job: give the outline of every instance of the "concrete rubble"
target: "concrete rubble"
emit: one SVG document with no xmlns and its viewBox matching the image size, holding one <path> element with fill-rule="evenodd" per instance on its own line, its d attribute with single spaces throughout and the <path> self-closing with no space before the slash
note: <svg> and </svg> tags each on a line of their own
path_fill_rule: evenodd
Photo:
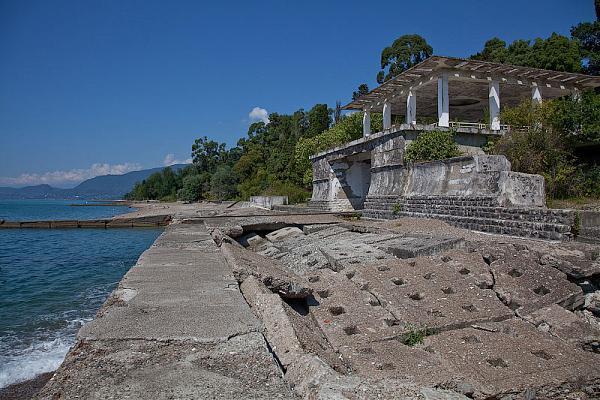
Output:
<svg viewBox="0 0 600 400">
<path fill-rule="evenodd" d="M 122 280 L 93 321 L 81 328 L 76 345 L 38 398 L 100 398 L 181 399 L 201 398 L 408 399 L 587 399 L 600 398 L 600 275 L 597 246 L 574 242 L 560 243 L 477 233 L 448 226 L 438 221 L 403 219 L 391 222 L 346 220 L 332 215 L 287 215 L 272 210 L 269 215 L 258 215 L 255 210 L 208 207 L 202 212 L 182 212 Z"/>
<path fill-rule="evenodd" d="M 346 222 L 314 228 L 309 224 L 299 233 L 272 240 L 280 232 L 262 233 L 264 240 L 259 246 L 236 247 L 236 258 L 243 261 L 245 252 L 261 257 L 261 263 L 274 265 L 301 278 L 312 293 L 303 300 L 290 300 L 261 285 L 271 301 L 259 301 L 247 292 L 258 292 L 259 280 L 241 280 L 242 292 L 263 323 L 274 323 L 270 332 L 267 327 L 266 338 L 284 349 L 285 380 L 304 398 L 327 398 L 318 390 L 307 393 L 301 376 L 292 375 L 295 367 L 309 362 L 304 358 L 310 353 L 310 362 L 329 367 L 323 376 L 340 376 L 360 381 L 372 395 L 382 385 L 412 385 L 430 390 L 445 390 L 441 397 L 454 395 L 482 399 L 553 398 L 597 398 L 600 394 L 600 331 L 595 314 L 600 292 L 595 292 L 599 279 L 596 250 L 593 246 L 577 243 L 557 243 L 479 235 L 471 241 L 465 236 L 433 232 L 429 234 L 395 231 L 389 224 L 362 221 L 356 224 Z M 323 378 L 316 387 L 330 389 L 329 378 Z M 285 335 L 293 344 L 283 345 L 280 335 Z M 337 387 L 334 392 L 341 396 L 344 391 Z"/>
</svg>

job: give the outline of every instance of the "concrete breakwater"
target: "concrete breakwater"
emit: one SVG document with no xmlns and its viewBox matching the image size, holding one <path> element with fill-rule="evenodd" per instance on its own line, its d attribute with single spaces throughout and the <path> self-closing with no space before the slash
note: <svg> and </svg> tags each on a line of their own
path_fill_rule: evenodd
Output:
<svg viewBox="0 0 600 400">
<path fill-rule="evenodd" d="M 285 382 L 261 332 L 261 325 L 242 296 L 230 268 L 203 223 L 195 224 L 172 223 L 137 262 L 126 275 L 98 313 L 96 319 L 83 327 L 78 334 L 78 340 L 53 378 L 37 396 L 42 399 L 61 398 L 84 398 L 88 399 L 123 398 L 150 399 L 179 398 L 295 398 Z"/>
<path fill-rule="evenodd" d="M 30 221 L 12 221 L 0 220 L 0 229 L 24 229 L 28 228 L 41 229 L 56 229 L 79 228 L 100 228 L 104 229 L 111 228 L 133 228 L 154 227 L 165 226 L 169 224 L 171 220 L 171 215 L 154 215 L 149 216 L 126 218 L 101 219 L 89 220 L 52 220 Z"/>
</svg>

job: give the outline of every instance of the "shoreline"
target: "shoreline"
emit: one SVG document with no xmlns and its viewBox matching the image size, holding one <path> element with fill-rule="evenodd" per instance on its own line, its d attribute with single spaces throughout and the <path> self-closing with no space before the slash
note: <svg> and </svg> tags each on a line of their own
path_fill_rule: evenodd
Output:
<svg viewBox="0 0 600 400">
<path fill-rule="evenodd" d="M 6 382 L 6 386 L 0 387 L 0 400 L 27 399 L 33 398 L 55 374 L 60 364 L 50 371 L 45 372 L 39 371 L 34 375 L 22 380 L 13 381 L 12 383 Z M 105 218 L 94 220 L 83 220 L 79 221 L 75 220 L 37 221 L 22 221 L 16 223 L 25 225 L 24 228 L 68 228 L 72 227 L 87 228 L 97 228 L 96 224 L 100 224 L 104 223 L 111 227 L 117 227 L 127 226 L 127 222 L 132 226 L 139 223 L 134 220 L 118 218 L 125 214 L 121 211 Z M 140 218 L 140 227 L 161 228 L 168 224 L 161 221 L 147 223 L 144 218 Z M 118 206 L 131 208 L 127 212 L 134 212 L 138 209 L 130 206 L 129 201 L 125 204 L 99 204 L 105 206 Z M 0 228 L 10 228 L 10 226 L 1 226 L 8 222 L 13 222 L 0 219 Z M 77 204 L 68 204 L 68 206 L 90 206 L 90 204 L 83 205 Z M 66 356 L 65 353 L 60 362 L 61 364 Z M 38 226 L 44 223 L 48 226 Z M 107 295 L 108 296 L 112 293 L 112 289 Z"/>
<path fill-rule="evenodd" d="M 11 384 L 3 388 L 0 388 L 0 400 L 27 400 L 33 398 L 55 374 L 56 370 L 47 372 L 38 375 L 30 379 L 23 381 Z"/>
</svg>

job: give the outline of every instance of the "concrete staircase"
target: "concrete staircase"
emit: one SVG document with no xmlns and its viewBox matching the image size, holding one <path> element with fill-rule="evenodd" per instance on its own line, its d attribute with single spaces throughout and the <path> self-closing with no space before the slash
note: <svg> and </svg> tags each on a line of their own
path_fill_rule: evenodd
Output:
<svg viewBox="0 0 600 400">
<path fill-rule="evenodd" d="M 571 230 L 574 220 L 574 213 L 570 210 L 556 210 L 537 208 L 520 208 L 500 207 L 494 197 L 486 196 L 418 196 L 412 197 L 379 196 L 367 198 L 362 215 L 366 218 L 387 219 L 393 219 L 401 216 L 431 218 L 443 220 L 454 226 L 480 231 L 501 234 L 556 240 L 570 240 L 572 236 Z"/>
</svg>

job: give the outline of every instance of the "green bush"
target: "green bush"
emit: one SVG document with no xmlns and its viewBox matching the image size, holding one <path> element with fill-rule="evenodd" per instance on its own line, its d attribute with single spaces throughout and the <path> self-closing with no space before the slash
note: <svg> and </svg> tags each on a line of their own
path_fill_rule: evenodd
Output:
<svg viewBox="0 0 600 400">
<path fill-rule="evenodd" d="M 363 115 L 361 111 L 344 117 L 340 121 L 329 129 L 313 137 L 300 138 L 295 147 L 295 166 L 302 171 L 303 183 L 306 185 L 310 185 L 312 181 L 312 167 L 309 158 L 310 156 L 325 150 L 362 137 L 363 133 L 362 121 Z M 383 122 L 382 114 L 376 113 L 371 113 L 371 127 L 373 132 L 377 132 L 382 130 Z"/>
<path fill-rule="evenodd" d="M 446 131 L 430 131 L 421 134 L 407 146 L 405 157 L 406 161 L 419 162 L 445 159 L 459 156 L 462 154 L 459 150 L 454 140 L 453 133 Z"/>
<path fill-rule="evenodd" d="M 310 197 L 311 193 L 305 189 L 296 185 L 292 183 L 288 182 L 274 181 L 268 188 L 262 192 L 262 195 L 273 196 L 287 196 L 290 204 L 295 204 L 304 202 Z"/>
<path fill-rule="evenodd" d="M 526 101 L 515 107 L 505 108 L 501 116 L 502 121 L 513 126 L 525 126 L 529 128 L 520 130 L 514 129 L 494 141 L 489 148 L 491 154 L 504 154 L 511 163 L 512 171 L 543 175 L 546 185 L 546 194 L 549 199 L 559 199 L 591 197 L 600 198 L 600 166 L 594 164 L 594 160 L 589 164 L 585 164 L 577 156 L 577 146 L 582 143 L 593 144 L 599 140 L 596 131 L 600 124 L 600 113 L 593 111 L 595 105 L 600 104 L 600 96 L 592 92 L 586 92 L 582 101 L 567 98 L 545 101 L 540 105 L 532 106 L 531 101 Z"/>
</svg>

